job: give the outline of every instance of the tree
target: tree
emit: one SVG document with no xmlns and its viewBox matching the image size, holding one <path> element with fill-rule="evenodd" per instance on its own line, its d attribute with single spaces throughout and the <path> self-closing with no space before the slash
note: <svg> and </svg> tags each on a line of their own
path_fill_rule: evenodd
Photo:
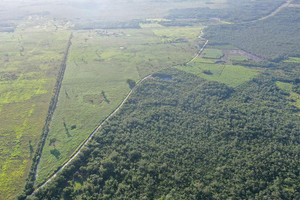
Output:
<svg viewBox="0 0 300 200">
<path fill-rule="evenodd" d="M 130 88 L 131 89 L 132 89 L 136 86 L 136 82 L 135 81 L 131 79 L 127 79 L 127 82 Z"/>
</svg>

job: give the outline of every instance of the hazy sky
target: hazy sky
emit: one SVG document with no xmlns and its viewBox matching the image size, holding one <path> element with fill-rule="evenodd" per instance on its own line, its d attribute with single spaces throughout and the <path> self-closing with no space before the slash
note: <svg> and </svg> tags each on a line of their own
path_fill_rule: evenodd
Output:
<svg viewBox="0 0 300 200">
<path fill-rule="evenodd" d="M 214 6 L 205 4 L 206 0 L 185 0 L 181 1 L 175 0 L 0 0 L 0 15 L 1 19 L 20 19 L 30 15 L 41 15 L 58 18 L 66 18 L 70 20 L 78 19 L 85 20 L 112 21 L 123 21 L 135 19 L 144 19 L 150 17 L 162 17 L 167 15 L 169 9 L 178 8 L 187 8 L 192 6 Z M 227 0 L 217 0 L 220 2 Z"/>
</svg>

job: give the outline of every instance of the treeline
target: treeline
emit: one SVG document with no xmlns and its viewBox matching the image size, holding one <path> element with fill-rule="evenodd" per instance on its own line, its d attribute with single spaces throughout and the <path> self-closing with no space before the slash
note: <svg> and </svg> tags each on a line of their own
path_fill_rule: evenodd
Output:
<svg viewBox="0 0 300 200">
<path fill-rule="evenodd" d="M 49 105 L 48 112 L 42 132 L 40 139 L 40 141 L 37 146 L 34 156 L 32 159 L 32 165 L 25 183 L 25 187 L 24 189 L 18 197 L 17 200 L 22 200 L 26 199 L 27 195 L 31 195 L 33 193 L 34 189 L 34 182 L 36 177 L 36 173 L 40 158 L 41 155 L 43 150 L 49 130 L 50 123 L 56 107 L 60 91 L 61 85 L 66 67 L 67 58 L 69 53 L 69 51 L 71 44 L 71 40 L 73 36 L 73 34 L 71 34 L 68 42 L 67 47 L 58 76 L 54 88 L 54 93 Z"/>
<path fill-rule="evenodd" d="M 74 29 L 77 30 L 85 30 L 102 29 L 127 29 L 134 28 L 139 29 L 140 27 L 141 20 L 130 20 L 132 21 L 116 22 L 79 22 L 75 23 Z"/>
<path fill-rule="evenodd" d="M 265 16 L 269 14 L 275 10 L 281 5 L 287 1 L 283 0 L 256 0 L 252 1 L 246 0 L 227 0 L 228 6 L 229 7 L 221 9 L 211 9 L 207 7 L 194 8 L 178 9 L 171 10 L 168 16 L 169 19 L 199 19 L 204 21 L 213 18 L 219 18 L 222 20 L 228 21 L 236 23 L 246 22 L 258 19 Z"/>
<path fill-rule="evenodd" d="M 300 27 L 300 8 L 285 8 L 274 16 L 264 20 L 253 23 L 241 24 L 235 24 L 212 26 L 205 30 L 205 37 L 217 43 L 227 43 L 252 53 L 275 61 L 284 59 L 288 56 L 300 56 L 300 47 L 299 43 L 300 37 L 299 31 Z"/>
<path fill-rule="evenodd" d="M 161 72 L 141 85 L 125 104 L 118 114 L 113 117 L 97 134 L 90 143 L 71 164 L 60 173 L 57 178 L 28 199 L 134 199 L 231 199 L 300 199 L 299 182 L 299 148 L 300 118 L 296 114 L 299 110 L 288 103 L 283 92 L 276 87 L 276 76 L 269 73 L 263 74 L 234 90 L 220 83 L 204 81 L 195 76 L 173 69 L 169 69 Z"/>
</svg>

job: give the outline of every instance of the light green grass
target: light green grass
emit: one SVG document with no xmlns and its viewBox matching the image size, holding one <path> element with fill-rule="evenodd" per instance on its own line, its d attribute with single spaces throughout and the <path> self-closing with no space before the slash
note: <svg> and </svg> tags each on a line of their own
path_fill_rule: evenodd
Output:
<svg viewBox="0 0 300 200">
<path fill-rule="evenodd" d="M 63 56 L 61 53 L 65 51 L 69 34 L 63 30 L 57 33 L 50 30 L 29 28 L 24 25 L 24 29 L 18 29 L 13 33 L 0 33 L 0 66 L 0 133 L 0 199 L 10 200 L 15 198 L 18 193 L 23 189 L 27 175 L 31 165 L 31 160 L 36 146 L 39 141 L 40 135 L 44 124 L 57 75 Z M 32 150 L 29 149 L 31 144 Z"/>
<path fill-rule="evenodd" d="M 184 40 L 182 41 L 189 40 L 196 40 L 202 33 L 203 27 L 168 27 L 163 28 L 153 29 L 154 34 L 161 38 L 162 42 L 166 43 L 169 42 L 174 42 Z"/>
<path fill-rule="evenodd" d="M 221 58 L 224 54 L 223 53 L 221 50 L 217 49 L 205 49 L 203 52 L 204 58 L 217 59 Z"/>
<path fill-rule="evenodd" d="M 278 81 L 276 83 L 277 87 L 286 92 L 290 94 L 289 95 L 287 98 L 288 99 L 290 104 L 295 106 L 299 108 L 300 108 L 300 96 L 299 94 L 292 91 L 293 87 L 293 85 L 289 83 L 286 83 Z"/>
<path fill-rule="evenodd" d="M 163 27 L 163 26 L 157 23 L 141 23 L 140 26 L 142 28 L 159 28 Z"/>
<path fill-rule="evenodd" d="M 200 63 L 213 64 L 217 61 L 215 60 L 202 58 L 198 58 L 194 60 L 193 63 Z"/>
<path fill-rule="evenodd" d="M 217 81 L 225 84 L 232 87 L 235 87 L 241 84 L 250 80 L 258 74 L 259 72 L 253 69 L 250 69 L 242 66 L 234 65 L 229 65 L 209 64 L 197 62 L 194 62 L 186 66 L 176 66 L 176 68 L 186 72 L 195 74 L 202 78 L 212 81 Z M 203 72 L 211 72 L 207 74 Z"/>
<path fill-rule="evenodd" d="M 56 110 L 50 127 L 50 131 L 45 144 L 38 171 L 37 184 L 40 184 L 70 157 L 75 150 L 92 132 L 121 102 L 126 96 L 130 90 L 126 80 L 131 79 L 137 81 L 149 74 L 153 73 L 164 68 L 185 63 L 192 58 L 197 50 L 194 43 L 195 38 L 190 39 L 190 35 L 184 42 L 172 43 L 163 43 L 160 37 L 154 34 L 152 28 L 142 29 L 114 30 L 104 34 L 100 30 L 92 31 L 82 31 L 75 33 L 73 38 L 64 79 L 62 85 Z M 56 138 L 55 144 L 50 145 L 50 140 Z M 106 101 L 101 91 L 103 90 L 108 101 Z M 184 31 L 177 30 L 177 34 Z"/>
<path fill-rule="evenodd" d="M 288 92 L 292 91 L 293 85 L 289 83 L 286 83 L 278 81 L 276 83 L 277 87 L 283 90 Z"/>
<path fill-rule="evenodd" d="M 229 59 L 232 61 L 246 61 L 249 59 L 247 57 L 241 56 L 229 56 Z"/>
<path fill-rule="evenodd" d="M 290 57 L 290 58 L 284 61 L 285 62 L 296 63 L 300 63 L 300 58 L 298 57 Z"/>
</svg>

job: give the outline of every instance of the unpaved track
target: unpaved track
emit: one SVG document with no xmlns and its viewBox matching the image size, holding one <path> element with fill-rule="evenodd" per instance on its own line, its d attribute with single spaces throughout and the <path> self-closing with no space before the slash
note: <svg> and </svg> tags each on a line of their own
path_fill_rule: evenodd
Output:
<svg viewBox="0 0 300 200">
<path fill-rule="evenodd" d="M 200 56 L 203 51 L 208 43 L 208 40 L 207 40 L 200 50 L 194 58 L 193 58 L 188 62 L 186 63 L 188 64 L 192 62 L 199 56 Z"/>
<path fill-rule="evenodd" d="M 124 104 L 131 95 L 139 85 L 147 79 L 151 77 L 151 75 L 148 75 L 139 81 L 134 88 L 130 90 L 130 91 L 125 98 L 117 108 L 107 117 L 105 119 L 91 134 L 81 146 L 65 164 L 56 172 L 45 182 L 39 187 L 34 191 L 32 195 L 36 192 L 41 188 L 42 188 L 48 183 L 56 177 L 59 172 L 60 172 L 74 160 L 78 155 L 81 151 L 88 143 L 92 138 L 98 131 L 108 119 L 109 119 L 121 109 Z"/>
</svg>

